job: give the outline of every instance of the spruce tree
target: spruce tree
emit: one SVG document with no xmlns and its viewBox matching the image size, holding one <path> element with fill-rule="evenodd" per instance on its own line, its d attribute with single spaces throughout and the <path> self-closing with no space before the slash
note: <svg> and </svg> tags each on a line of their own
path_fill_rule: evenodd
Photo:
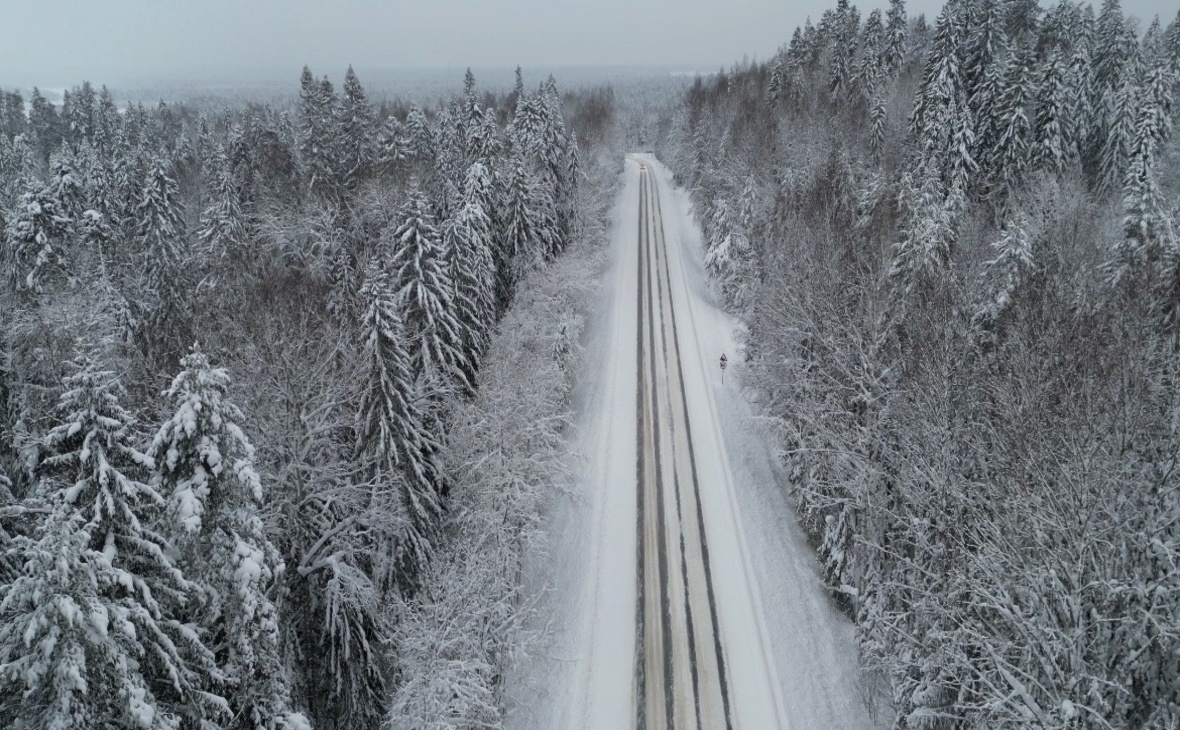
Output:
<svg viewBox="0 0 1180 730">
<path fill-rule="evenodd" d="M 103 155 L 108 155 L 113 151 L 118 130 L 121 125 L 117 106 L 109 89 L 104 85 L 99 93 L 94 123 L 94 145 Z"/>
<path fill-rule="evenodd" d="M 62 139 L 59 114 L 56 106 L 47 100 L 38 88 L 34 87 L 29 101 L 28 125 L 35 141 L 35 149 L 38 159 L 43 163 L 47 163 L 52 153 L 60 146 Z"/>
<path fill-rule="evenodd" d="M 382 123 L 377 138 L 377 147 L 376 156 L 380 165 L 387 168 L 399 163 L 406 159 L 410 153 L 407 147 L 407 135 L 402 124 L 396 117 L 391 115 Z"/>
<path fill-rule="evenodd" d="M 875 155 L 880 155 L 884 148 L 888 120 L 887 115 L 886 97 L 882 94 L 878 94 L 872 101 L 870 108 L 870 148 Z"/>
<path fill-rule="evenodd" d="M 1034 93 L 1030 59 L 1022 53 L 1016 53 L 1009 56 L 1007 60 L 1002 91 L 993 108 L 995 137 L 994 145 L 986 152 L 991 174 L 994 180 L 1011 188 L 1021 179 L 1028 165 L 1032 126 L 1030 122 L 1028 112 Z"/>
<path fill-rule="evenodd" d="M 364 177 L 373 160 L 372 143 L 374 122 L 371 109 L 364 90 L 350 64 L 345 75 L 339 122 L 339 134 L 338 143 L 341 175 L 345 184 L 350 190 Z"/>
<path fill-rule="evenodd" d="M 900 69 L 905 60 L 906 34 L 908 25 L 905 8 L 904 0 L 890 0 L 889 7 L 886 17 L 884 55 L 886 67 L 890 73 L 897 73 Z"/>
<path fill-rule="evenodd" d="M 357 450 L 371 466 L 374 482 L 373 501 L 390 489 L 396 489 L 401 513 L 406 521 L 396 552 L 395 565 L 379 571 L 375 578 L 380 585 L 388 582 L 385 573 L 392 572 L 403 584 L 410 585 L 432 552 L 432 541 L 443 510 L 440 479 L 435 460 L 439 445 L 426 428 L 426 415 L 421 411 L 399 306 L 388 275 L 377 259 L 369 265 L 360 295 L 367 309 L 360 325 L 364 343 L 363 355 L 362 388 L 356 422 Z"/>
<path fill-rule="evenodd" d="M 485 167 L 478 162 L 471 165 L 464 181 L 462 203 L 444 227 L 445 245 L 450 257 L 452 278 L 455 288 L 455 299 L 463 344 L 466 381 L 472 383 L 495 318 L 495 267 L 491 221 L 484 209 L 484 202 L 490 195 L 490 179 Z"/>
<path fill-rule="evenodd" d="M 1168 62 L 1173 73 L 1180 74 L 1180 11 L 1178 11 L 1176 17 L 1169 24 L 1164 34 L 1164 43 L 1165 57 Z"/>
<path fill-rule="evenodd" d="M 1077 160 L 1077 141 L 1068 134 L 1072 127 L 1070 123 L 1068 73 L 1061 52 L 1055 50 L 1045 62 L 1039 84 L 1039 102 L 1036 113 L 1031 154 L 1033 165 L 1058 175 Z"/>
<path fill-rule="evenodd" d="M 767 87 L 766 100 L 768 105 L 773 108 L 777 106 L 782 96 L 784 83 L 785 67 L 787 60 L 785 55 L 781 53 L 774 58 L 771 64 L 771 74 Z"/>
<path fill-rule="evenodd" d="M 133 304 L 138 322 L 137 336 L 146 353 L 158 361 L 173 361 L 182 353 L 191 316 L 187 302 L 188 292 L 185 282 L 187 272 L 184 266 L 188 253 L 178 187 L 171 173 L 171 164 L 162 157 L 156 157 L 151 163 L 144 181 L 138 204 L 133 212 L 141 258 L 131 264 L 144 267 L 146 289 Z"/>
<path fill-rule="evenodd" d="M 239 200 L 239 194 L 229 162 L 223 149 L 218 148 L 212 160 L 214 178 L 213 199 L 210 205 L 202 212 L 197 237 L 205 245 L 208 250 L 216 255 L 223 255 L 237 245 L 244 243 L 246 235 L 246 224 Z"/>
<path fill-rule="evenodd" d="M 1129 26 L 1123 15 L 1119 0 L 1105 0 L 1096 22 L 1091 53 L 1092 66 L 1089 105 L 1095 120 L 1090 127 L 1084 158 L 1089 170 L 1103 185 L 1110 185 L 1109 171 L 1104 162 L 1113 127 L 1121 124 L 1122 111 L 1120 97 L 1125 95 L 1132 52 L 1137 52 L 1137 38 L 1132 49 L 1128 41 Z M 1123 145 L 1121 140 L 1116 139 L 1115 146 Z"/>
<path fill-rule="evenodd" d="M 310 190 L 321 195 L 334 195 L 338 190 L 336 135 L 337 129 L 337 99 L 330 81 L 326 76 L 318 82 L 306 65 L 301 74 L 298 110 L 298 133 L 301 154 Z"/>
<path fill-rule="evenodd" d="M 920 142 L 925 153 L 949 157 L 950 151 L 949 137 L 958 106 L 965 106 L 967 100 L 960 65 L 960 56 L 963 31 L 953 6 L 947 5 L 939 17 L 934 38 L 934 46 L 926 62 L 922 82 L 910 120 L 910 130 Z"/>
<path fill-rule="evenodd" d="M 405 123 L 406 131 L 406 142 L 405 146 L 410 156 L 419 161 L 424 162 L 432 167 L 437 153 L 437 143 L 434 130 L 421 107 L 415 106 L 410 109 Z"/>
<path fill-rule="evenodd" d="M 9 213 L 5 227 L 5 249 L 4 254 L 7 277 L 18 290 L 37 293 L 42 291 L 46 280 L 53 271 L 63 271 L 69 269 L 66 248 L 75 223 L 65 212 L 63 202 L 56 197 L 52 188 L 30 179 L 15 208 Z"/>
<path fill-rule="evenodd" d="M 534 184 L 521 156 L 517 154 L 512 157 L 510 169 L 506 172 L 505 187 L 501 203 L 500 240 L 497 258 L 497 301 L 500 312 L 506 308 L 515 292 L 515 288 L 522 271 L 539 263 L 543 255 L 540 239 L 539 222 L 539 211 L 535 210 Z"/>
<path fill-rule="evenodd" d="M 884 28 L 880 10 L 874 9 L 866 20 L 860 43 L 861 56 L 854 73 L 855 85 L 866 100 L 871 100 L 884 70 L 883 65 L 883 42 Z"/>
<path fill-rule="evenodd" d="M 1104 98 L 1105 105 L 1099 112 L 1105 121 L 1106 136 L 1101 142 L 1097 173 L 1099 188 L 1106 190 L 1117 190 L 1129 162 L 1136 133 L 1136 119 L 1140 98 L 1140 90 L 1137 71 L 1128 70 L 1121 78 L 1121 85 L 1117 92 Z"/>
<path fill-rule="evenodd" d="M 210 652 L 180 614 L 198 593 L 173 560 L 167 540 L 153 529 L 164 500 L 145 480 L 153 462 L 132 445 L 134 420 L 118 401 L 121 389 L 113 374 L 83 360 L 67 378 L 58 408 L 63 420 L 45 438 L 46 457 L 38 468 L 42 494 L 54 509 L 36 538 L 18 538 L 18 547 L 24 555 L 24 574 L 6 590 L 0 609 L 0 678 L 6 695 L 19 688 L 20 700 L 0 702 L 0 714 L 15 709 L 16 716 L 7 718 L 13 727 L 103 727 L 178 728 L 183 717 L 196 726 L 225 719 L 223 699 L 202 689 L 220 676 Z"/>
<path fill-rule="evenodd" d="M 224 369 L 212 367 L 201 350 L 195 348 L 181 360 L 182 369 L 166 393 L 176 410 L 159 428 L 148 451 L 155 464 L 157 485 L 168 496 L 170 513 L 179 535 L 177 542 L 181 565 L 190 579 L 201 586 L 205 598 L 198 613 L 210 645 L 224 674 L 221 682 L 212 683 L 210 689 L 225 693 L 233 719 L 229 727 L 244 730 L 284 728 L 300 719 L 289 711 L 290 693 L 281 659 L 277 610 L 269 595 L 284 568 L 280 556 L 266 535 L 260 515 L 263 497 L 261 480 L 254 466 L 254 449 L 237 423 L 243 416 L 227 397 L 231 378 Z"/>
<path fill-rule="evenodd" d="M 479 109 L 468 122 L 466 129 L 466 140 L 467 158 L 469 162 L 481 162 L 488 167 L 496 161 L 503 148 L 500 132 L 496 120 L 496 112 L 492 109 Z"/>
<path fill-rule="evenodd" d="M 183 244 L 184 228 L 180 198 L 177 183 L 172 175 L 170 163 L 162 157 L 156 157 L 151 163 L 141 190 L 141 195 L 134 213 L 137 224 L 138 239 L 147 263 L 147 271 L 153 285 L 159 288 L 166 288 L 183 259 L 186 252 Z"/>
<path fill-rule="evenodd" d="M 461 326 L 458 321 L 454 299 L 455 289 L 442 239 L 425 196 L 416 188 L 411 190 L 400 217 L 402 221 L 388 242 L 390 266 L 393 272 L 396 297 L 404 317 L 406 336 L 411 348 L 414 372 L 433 384 L 442 385 L 454 378 L 465 381 L 464 373 L 469 369 L 464 361 L 461 340 Z"/>
</svg>

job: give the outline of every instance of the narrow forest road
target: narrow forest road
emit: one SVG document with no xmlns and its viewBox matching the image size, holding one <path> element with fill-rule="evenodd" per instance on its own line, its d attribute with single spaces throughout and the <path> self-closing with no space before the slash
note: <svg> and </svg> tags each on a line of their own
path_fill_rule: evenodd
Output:
<svg viewBox="0 0 1180 730">
<path fill-rule="evenodd" d="M 613 260 L 588 346 L 576 458 L 582 464 L 577 497 L 554 520 L 555 547 L 548 566 L 553 604 L 546 613 L 556 638 L 519 685 L 509 727 L 610 730 L 643 729 L 871 728 L 862 696 L 850 623 L 834 609 L 820 582 L 813 552 L 804 540 L 783 490 L 768 438 L 749 429 L 753 419 L 732 374 L 740 368 L 732 334 L 737 322 L 709 304 L 700 264 L 699 238 L 684 192 L 673 189 L 667 170 L 649 155 L 629 155 L 622 192 L 614 213 Z M 727 350 L 732 364 L 722 385 L 719 358 Z"/>
</svg>

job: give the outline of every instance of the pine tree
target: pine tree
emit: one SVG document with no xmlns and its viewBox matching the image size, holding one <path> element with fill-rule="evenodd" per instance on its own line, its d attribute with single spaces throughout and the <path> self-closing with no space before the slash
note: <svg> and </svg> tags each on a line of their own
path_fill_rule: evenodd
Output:
<svg viewBox="0 0 1180 730">
<path fill-rule="evenodd" d="M 25 557 L 23 574 L 5 593 L 0 609 L 0 682 L 6 695 L 19 686 L 22 695 L 13 703 L 0 701 L 0 718 L 13 709 L 17 716 L 7 718 L 14 727 L 105 727 L 176 728 L 183 716 L 191 721 L 219 719 L 226 708 L 221 697 L 200 691 L 205 679 L 218 676 L 211 652 L 202 645 L 193 628 L 179 621 L 178 612 L 196 592 L 170 556 L 168 542 L 151 528 L 163 500 L 144 480 L 153 462 L 131 444 L 134 420 L 119 404 L 120 387 L 113 375 L 84 360 L 67 379 L 58 408 L 64 420 L 45 437 L 46 457 L 39 468 L 42 493 L 55 506 L 38 539 L 18 538 L 18 545 Z"/>
<path fill-rule="evenodd" d="M 155 464 L 158 485 L 169 495 L 169 510 L 180 535 L 178 547 L 186 574 L 202 588 L 206 597 L 200 613 L 211 647 L 224 673 L 224 685 L 217 683 L 212 687 L 225 692 L 233 718 L 230 728 L 249 730 L 285 728 L 300 717 L 289 712 L 290 693 L 280 655 L 278 612 L 268 595 L 284 568 L 280 556 L 268 539 L 259 514 L 263 498 L 261 480 L 254 466 L 254 449 L 237 424 L 243 415 L 227 398 L 231 378 L 224 369 L 213 368 L 204 354 L 195 347 L 181 362 L 182 369 L 166 393 L 177 409 L 154 436 L 149 453 Z"/>
<path fill-rule="evenodd" d="M 464 361 L 461 340 L 461 326 L 457 320 L 454 299 L 455 290 L 442 240 L 427 200 L 420 190 L 412 189 L 401 215 L 402 222 L 392 235 L 389 259 L 394 275 L 394 287 L 398 304 L 404 314 L 405 330 L 412 354 L 414 372 L 424 377 L 429 384 L 442 385 L 454 378 L 464 381 L 464 374 L 469 368 Z"/>
</svg>

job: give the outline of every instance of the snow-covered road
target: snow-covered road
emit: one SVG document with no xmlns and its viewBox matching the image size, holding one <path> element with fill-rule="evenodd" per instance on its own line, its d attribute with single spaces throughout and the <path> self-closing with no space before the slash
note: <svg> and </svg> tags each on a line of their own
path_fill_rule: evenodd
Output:
<svg viewBox="0 0 1180 730">
<path fill-rule="evenodd" d="M 718 434 L 705 423 L 694 439 L 680 348 L 680 333 L 660 201 L 653 170 L 645 163 L 640 165 L 637 295 L 638 306 L 636 396 L 637 533 L 642 537 L 636 560 L 636 726 L 641 727 L 734 727 L 727 653 L 719 623 L 696 451 L 717 450 Z M 757 700 L 762 716 L 779 717 L 773 666 L 758 640 L 753 660 L 766 671 L 757 673 Z"/>
<path fill-rule="evenodd" d="M 699 239 L 684 192 L 672 188 L 667 170 L 649 155 L 628 156 L 622 196 L 615 212 L 614 261 L 605 284 L 599 324 L 591 329 L 588 379 L 582 397 L 580 450 L 583 466 L 579 499 L 555 519 L 552 619 L 557 628 L 552 665 L 533 667 L 531 682 L 545 686 L 518 694 L 521 705 L 510 713 L 511 726 L 616 730 L 628 728 L 871 728 L 862 699 L 850 624 L 833 609 L 817 576 L 817 568 L 782 492 L 768 440 L 756 430 L 737 383 L 741 374 L 732 334 L 737 323 L 710 304 L 700 267 Z M 718 360 L 725 351 L 732 362 L 723 385 Z"/>
</svg>

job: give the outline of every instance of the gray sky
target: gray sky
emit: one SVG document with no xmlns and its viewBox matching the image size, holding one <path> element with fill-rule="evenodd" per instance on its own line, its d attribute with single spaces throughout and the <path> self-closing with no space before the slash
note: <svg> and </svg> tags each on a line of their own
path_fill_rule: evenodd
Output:
<svg viewBox="0 0 1180 730">
<path fill-rule="evenodd" d="M 296 78 L 304 62 L 336 79 L 351 62 L 364 82 L 366 69 L 473 67 L 527 67 L 660 65 L 710 71 L 746 56 L 766 59 L 809 14 L 815 17 L 836 0 L 601 0 L 420 0 L 414 4 L 400 0 L 3 0 L 0 16 L 0 85 L 73 85 L 84 79 L 114 85 L 150 80 L 252 77 L 276 74 Z M 1145 19 L 1158 12 L 1172 18 L 1177 10 L 1173 0 L 1124 0 L 1125 10 Z M 942 4 L 933 0 L 908 0 L 909 11 L 933 15 Z M 875 5 L 856 2 L 864 14 Z"/>
</svg>

